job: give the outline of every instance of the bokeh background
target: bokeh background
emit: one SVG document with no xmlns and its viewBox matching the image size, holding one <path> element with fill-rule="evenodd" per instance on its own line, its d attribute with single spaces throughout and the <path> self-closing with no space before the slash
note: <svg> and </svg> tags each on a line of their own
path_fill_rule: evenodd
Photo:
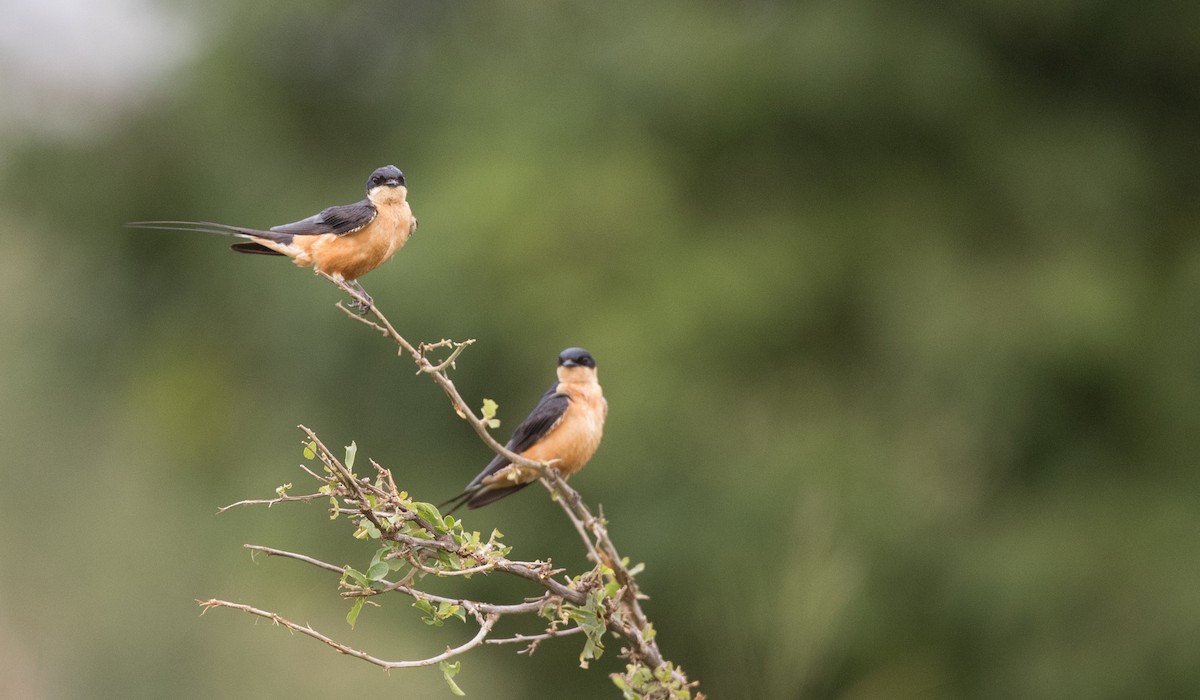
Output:
<svg viewBox="0 0 1200 700">
<path fill-rule="evenodd" d="M 224 239 L 123 229 L 125 220 L 181 217 L 267 227 L 358 199 L 371 169 L 392 162 L 405 170 L 421 230 L 398 257 L 363 282 L 410 340 L 475 339 L 453 377 L 470 401 L 498 400 L 505 436 L 550 382 L 557 352 L 575 344 L 594 352 L 611 406 L 604 447 L 572 484 L 607 514 L 618 547 L 648 567 L 641 578 L 663 650 L 716 698 L 1099 698 L 1200 696 L 1200 237 L 1200 4 L 1101 2 L 610 2 L 604 3 L 3 1 L 0 14 L 0 695 L 13 698 L 449 697 L 437 669 L 387 673 L 230 610 L 200 616 L 194 598 L 222 597 L 268 608 L 387 658 L 421 658 L 464 640 L 469 628 L 427 629 L 401 598 L 365 612 L 351 631 L 332 576 L 291 561 L 250 559 L 246 541 L 362 566 L 372 551 L 318 505 L 215 511 L 290 481 L 303 490 L 298 422 L 389 467 L 418 499 L 449 498 L 490 458 L 435 387 L 382 340 L 335 310 L 336 289 L 281 260 L 228 253 Z M 494 647 L 465 656 L 458 680 L 471 698 L 612 697 L 617 644 L 588 671 L 577 668 L 578 640 L 544 644 L 532 658 Z M 584 567 L 574 534 L 540 488 L 468 515 L 470 527 L 504 532 L 516 556 Z M 456 590 L 516 601 L 532 589 L 493 577 Z"/>
</svg>

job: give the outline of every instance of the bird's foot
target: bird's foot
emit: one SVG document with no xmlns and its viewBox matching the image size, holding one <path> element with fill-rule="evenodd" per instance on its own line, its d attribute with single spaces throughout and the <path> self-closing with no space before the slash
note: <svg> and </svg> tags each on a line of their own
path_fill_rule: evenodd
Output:
<svg viewBox="0 0 1200 700">
<path fill-rule="evenodd" d="M 352 294 L 352 300 L 349 305 L 350 308 L 361 315 L 365 315 L 370 312 L 373 305 L 373 299 L 357 281 L 346 283 L 351 288 Z"/>
</svg>

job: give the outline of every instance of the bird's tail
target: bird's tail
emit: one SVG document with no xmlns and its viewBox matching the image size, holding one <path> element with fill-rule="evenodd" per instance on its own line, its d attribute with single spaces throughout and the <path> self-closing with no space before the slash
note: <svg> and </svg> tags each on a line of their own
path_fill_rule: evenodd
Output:
<svg viewBox="0 0 1200 700">
<path fill-rule="evenodd" d="M 472 510 L 490 504 L 526 487 L 530 483 L 524 483 L 496 488 L 490 488 L 483 486 L 469 488 L 462 493 L 440 504 L 439 509 L 451 504 L 450 509 L 443 514 L 449 515 L 464 505 Z"/>
<path fill-rule="evenodd" d="M 467 503 L 473 493 L 470 489 L 460 494 L 437 505 L 440 511 L 445 515 L 450 515 Z M 449 510 L 443 510 L 447 505 L 451 506 Z"/>
<path fill-rule="evenodd" d="M 251 239 L 249 243 L 233 244 L 233 249 L 239 252 L 280 255 L 284 254 L 253 240 L 257 239 L 269 241 L 286 246 L 292 243 L 294 235 L 272 231 L 233 226 L 210 222 L 186 221 L 136 221 L 125 224 L 130 228 L 179 231 L 216 234 Z"/>
</svg>

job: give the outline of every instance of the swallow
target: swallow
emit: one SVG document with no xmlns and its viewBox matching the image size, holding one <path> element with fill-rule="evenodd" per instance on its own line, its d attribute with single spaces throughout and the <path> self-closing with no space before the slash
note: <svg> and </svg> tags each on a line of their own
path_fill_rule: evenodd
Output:
<svg viewBox="0 0 1200 700">
<path fill-rule="evenodd" d="M 541 398 L 529 415 L 516 429 L 506 445 L 507 449 L 535 462 L 546 463 L 565 478 L 581 469 L 591 458 L 600 444 L 604 422 L 607 414 L 607 403 L 598 380 L 595 359 L 583 348 L 567 348 L 558 357 L 557 380 Z M 448 514 L 465 504 L 472 510 L 505 497 L 536 481 L 540 476 L 537 471 L 516 466 L 498 454 L 467 486 L 461 494 L 440 505 L 453 504 Z"/>
<path fill-rule="evenodd" d="M 346 282 L 362 296 L 368 309 L 372 300 L 356 280 L 384 263 L 403 247 L 418 226 L 408 202 L 406 182 L 403 172 L 392 164 L 376 169 L 367 180 L 367 198 L 353 204 L 329 207 L 308 218 L 262 230 L 209 222 L 185 221 L 148 221 L 130 222 L 126 225 L 133 228 L 203 232 L 245 238 L 248 242 L 234 243 L 231 248 L 240 253 L 287 256 L 298 266 L 309 267 Z"/>
</svg>

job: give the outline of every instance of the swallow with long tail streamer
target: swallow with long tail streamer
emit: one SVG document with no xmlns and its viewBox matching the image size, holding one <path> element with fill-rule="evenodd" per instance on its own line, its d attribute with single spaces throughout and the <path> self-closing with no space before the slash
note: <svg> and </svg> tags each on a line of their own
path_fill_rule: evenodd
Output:
<svg viewBox="0 0 1200 700">
<path fill-rule="evenodd" d="M 389 165 L 375 169 L 368 180 L 366 198 L 354 204 L 331 206 L 308 218 L 263 230 L 202 221 L 141 221 L 127 223 L 132 228 L 174 230 L 220 234 L 247 239 L 230 247 L 241 253 L 287 256 L 298 266 L 312 268 L 349 284 L 366 302 L 365 310 L 370 307 L 371 298 L 356 280 L 384 263 L 403 247 L 418 226 L 408 201 L 405 176 L 399 168 Z"/>
</svg>

